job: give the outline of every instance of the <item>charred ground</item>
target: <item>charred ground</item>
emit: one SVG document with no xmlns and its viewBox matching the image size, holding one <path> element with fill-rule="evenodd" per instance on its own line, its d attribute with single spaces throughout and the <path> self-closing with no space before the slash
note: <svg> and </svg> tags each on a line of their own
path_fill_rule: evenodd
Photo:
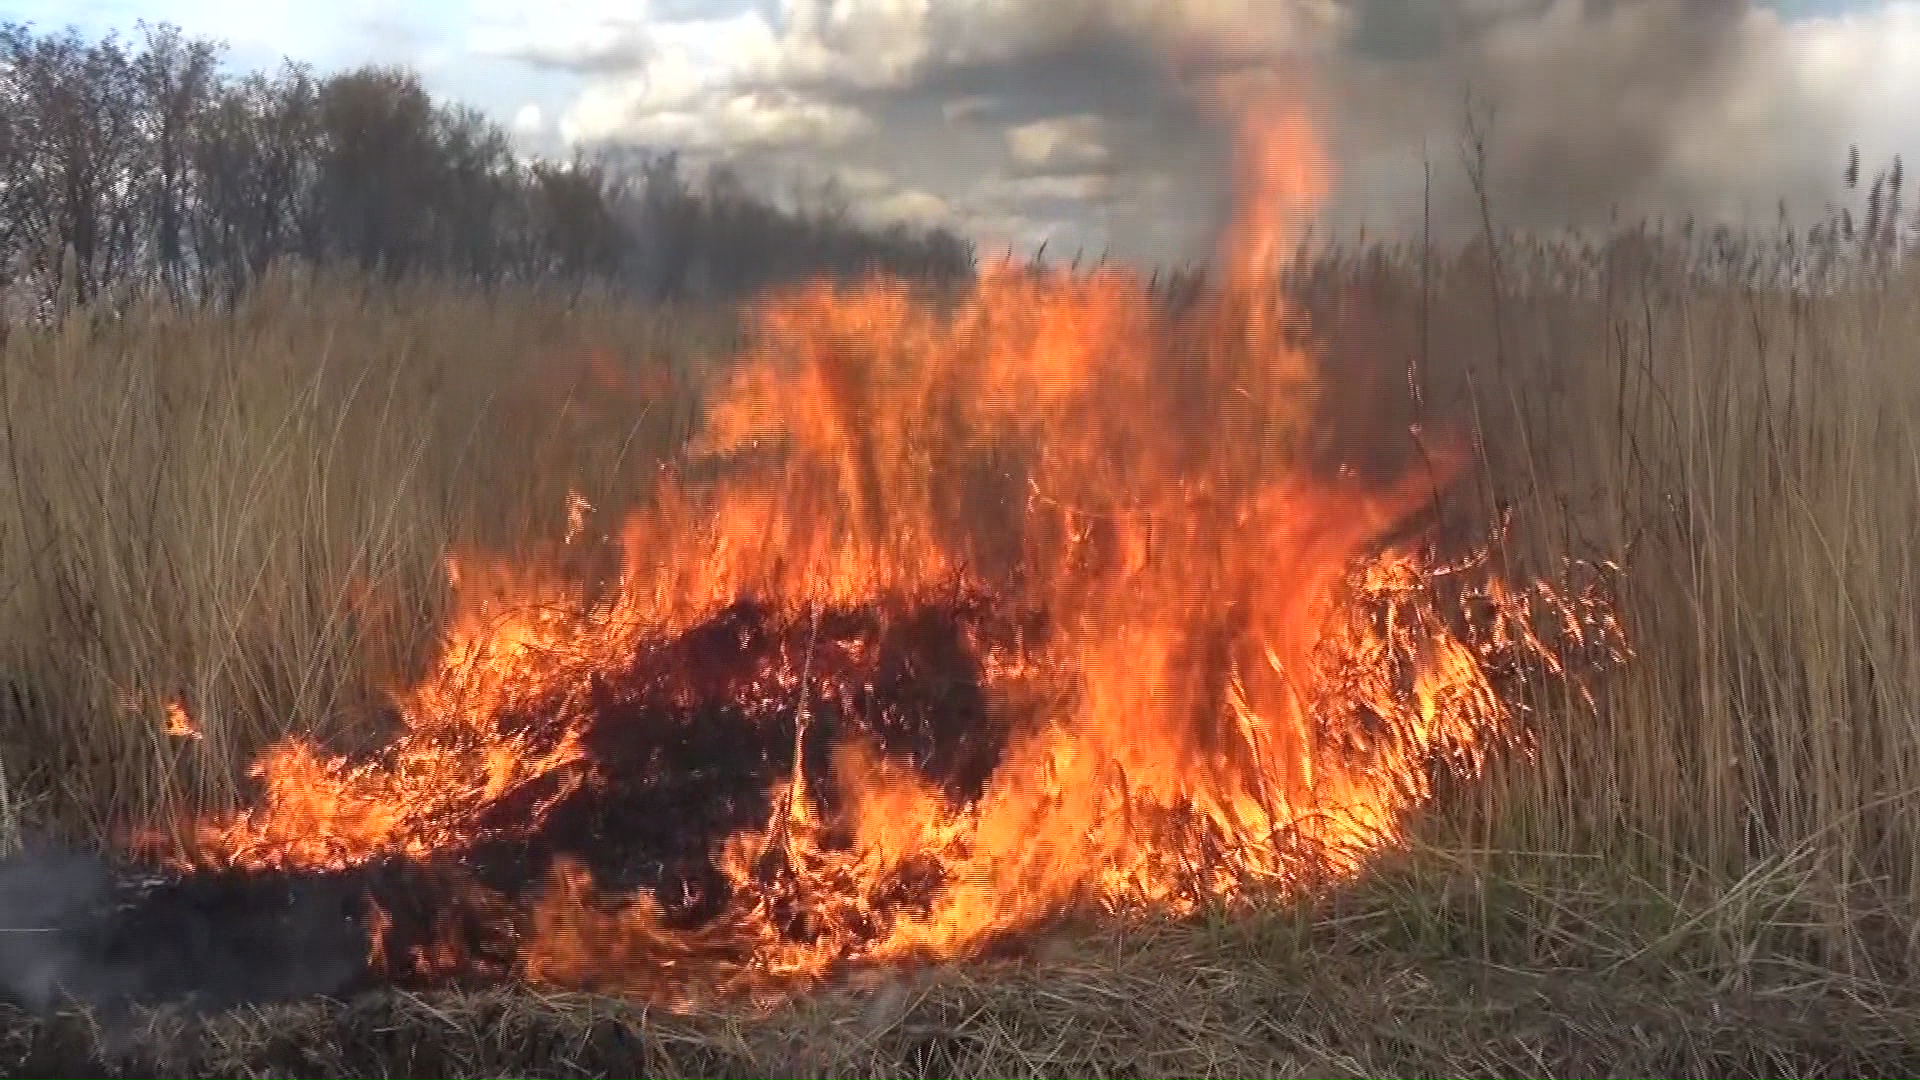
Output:
<svg viewBox="0 0 1920 1080">
<path fill-rule="evenodd" d="M 30 1006 L 67 996 L 98 1005 L 183 1000 L 225 1005 L 397 984 L 473 983 L 514 977 L 520 915 L 562 858 L 587 868 L 612 898 L 642 889 L 657 898 L 672 927 L 694 930 L 727 907 L 730 885 L 712 861 L 723 839 L 769 822 L 776 786 L 794 775 L 796 749 L 816 814 L 833 818 L 829 751 L 848 739 L 865 739 L 891 761 L 910 766 L 958 804 L 979 796 L 1016 720 L 988 701 L 978 645 L 985 635 L 1033 632 L 1034 620 L 1008 620 L 989 596 L 961 589 L 943 602 L 865 604 L 795 614 L 758 602 L 739 602 L 678 636 L 640 643 L 626 665 L 587 672 L 590 722 L 579 737 L 585 756 L 487 804 L 471 824 L 470 841 L 419 860 L 388 857 L 337 870 L 252 870 L 214 866 L 183 873 L 137 863 L 104 864 L 69 856 L 9 868 L 4 907 L 30 936 L 11 939 L 17 967 L 30 966 L 27 949 L 47 954 L 38 986 L 10 978 L 11 996 Z M 547 703 L 535 701 L 498 720 L 501 730 L 533 738 L 560 737 Z M 939 880 L 905 873 L 891 899 L 902 905 L 924 900 Z M 780 924 L 797 937 L 809 932 L 802 912 Z M 782 870 L 773 852 L 761 869 L 772 887 Z"/>
</svg>

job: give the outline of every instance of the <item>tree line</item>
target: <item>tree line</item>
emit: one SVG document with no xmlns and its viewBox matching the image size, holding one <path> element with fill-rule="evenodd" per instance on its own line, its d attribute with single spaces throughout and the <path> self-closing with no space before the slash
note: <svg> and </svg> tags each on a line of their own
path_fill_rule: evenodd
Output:
<svg viewBox="0 0 1920 1080">
<path fill-rule="evenodd" d="M 408 71 L 371 67 L 325 76 L 290 62 L 277 75 L 224 73 L 224 46 L 168 26 L 142 26 L 134 39 L 85 40 L 77 31 L 38 33 L 20 24 L 0 24 L 0 284 L 50 303 L 56 290 L 83 302 L 114 286 L 163 290 L 183 301 L 232 299 L 279 259 L 350 266 L 375 275 L 444 277 L 486 286 L 517 282 L 609 285 L 649 297 L 740 296 L 796 277 L 881 271 L 945 281 L 971 274 L 973 249 L 950 231 L 868 226 L 831 198 L 790 210 L 758 196 L 724 167 L 696 179 L 675 154 L 639 151 L 559 161 L 523 159 L 502 127 L 471 108 L 437 102 Z"/>
</svg>

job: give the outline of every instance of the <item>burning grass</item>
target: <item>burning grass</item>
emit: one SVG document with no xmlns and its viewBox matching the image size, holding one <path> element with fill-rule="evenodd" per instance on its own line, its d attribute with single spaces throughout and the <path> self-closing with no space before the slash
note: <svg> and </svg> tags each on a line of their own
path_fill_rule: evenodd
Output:
<svg viewBox="0 0 1920 1080">
<path fill-rule="evenodd" d="M 1224 279 L 1172 314 L 1132 276 L 999 270 L 941 304 L 892 281 L 805 288 L 756 306 L 741 361 L 722 381 L 684 455 L 619 527 L 593 589 L 559 551 L 528 561 L 459 555 L 449 567 L 457 603 L 425 677 L 394 696 L 398 732 L 377 753 L 339 755 L 299 736 L 269 747 L 249 770 L 263 791 L 256 806 L 141 831 L 135 849 L 185 870 L 341 871 L 390 863 L 455 865 L 473 878 L 425 945 L 383 896 L 368 897 L 371 964 L 402 979 L 485 976 L 615 990 L 683 1008 L 740 993 L 785 994 L 854 967 L 971 958 L 1064 915 L 1089 910 L 1183 914 L 1352 876 L 1371 854 L 1401 840 L 1441 774 L 1460 780 L 1530 737 L 1513 677 L 1535 666 L 1575 688 L 1623 649 L 1603 588 L 1508 582 L 1485 552 L 1444 568 L 1431 535 L 1415 541 L 1467 458 L 1444 440 L 1382 433 L 1370 473 L 1314 460 L 1303 436 L 1324 427 L 1318 364 L 1272 272 L 1324 180 L 1315 134 L 1295 111 L 1258 106 L 1245 118 L 1246 204 L 1223 242 Z M 591 500 L 569 498 L 567 548 L 583 547 Z"/>
<path fill-rule="evenodd" d="M 1296 264 L 1280 283 L 1253 272 L 1290 240 L 1315 191 L 1309 133 L 1284 115 L 1249 129 L 1259 181 L 1222 257 L 1222 282 L 1172 308 L 1123 274 L 998 273 L 964 296 L 923 297 L 895 284 L 803 289 L 769 301 L 705 349 L 662 337 L 663 316 L 537 297 L 487 304 L 422 289 L 401 303 L 283 277 L 233 317 L 142 311 L 6 340 L 10 502 L 0 507 L 9 715 L 0 811 L 138 850 L 188 874 L 166 902 L 279 890 L 330 916 L 352 948 L 322 989 L 477 980 L 607 990 L 690 1013 L 677 1021 L 571 997 L 434 994 L 197 1021 L 135 1044 L 204 1070 L 530 1071 L 619 1051 L 653 1072 L 847 1072 L 1900 1071 L 1920 901 L 1914 536 L 1920 532 L 1909 275 L 1894 267 L 1835 292 L 1718 279 L 1659 249 L 1549 250 L 1517 244 L 1443 263 L 1381 251 Z M 1019 973 L 994 958 L 1089 913 L 1122 917 L 1141 934 L 1103 966 L 1058 953 Z M 1247 934 L 1305 898 L 1331 907 L 1302 954 L 1196 942 L 1194 927 L 1231 911 Z M 930 960 L 993 964 L 935 975 L 912 1007 L 794 991 L 896 977 Z M 101 945 L 124 973 L 174 909 L 150 906 Z M 1379 876 L 1411 850 L 1439 870 L 1383 895 Z M 63 1027 L 27 1029 L 21 1060 L 57 1060 Z M 1046 1041 L 1044 1018 L 1145 1043 Z M 1513 971 L 1584 972 L 1568 998 Z M 276 962 L 267 924 L 235 982 Z M 321 1056 L 278 1065 L 294 1030 Z M 533 1035 L 513 1048 L 479 1032 L 482 1022 Z"/>
</svg>

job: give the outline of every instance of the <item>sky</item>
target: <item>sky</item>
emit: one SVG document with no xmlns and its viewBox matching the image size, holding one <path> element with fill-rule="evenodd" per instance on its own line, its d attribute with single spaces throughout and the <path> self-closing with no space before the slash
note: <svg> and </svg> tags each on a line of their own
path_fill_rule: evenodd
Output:
<svg viewBox="0 0 1920 1080">
<path fill-rule="evenodd" d="M 226 41 L 234 68 L 255 71 L 291 58 L 328 70 L 373 63 L 411 66 L 436 95 L 476 106 L 508 125 L 529 152 L 554 153 L 604 143 L 680 149 L 695 162 L 724 160 L 774 190 L 833 178 L 869 218 L 955 226 L 990 247 L 1051 245 L 1155 262 L 1203 255 L 1228 198 L 1227 133 L 1193 90 L 1226 73 L 1265 65 L 1307 75 L 1303 90 L 1330 142 L 1338 176 L 1324 217 L 1329 227 L 1401 234 L 1420 226 L 1428 162 L 1434 164 L 1433 217 L 1442 231 L 1471 224 L 1460 139 L 1470 108 L 1488 130 L 1487 176 L 1501 220 L 1524 226 L 1601 225 L 1615 214 L 1771 222 L 1784 198 L 1795 216 L 1812 215 L 1834 199 L 1848 144 L 1857 143 L 1869 168 L 1920 142 L 1920 0 L 541 0 L 333 0 L 325 5 L 243 0 L 0 0 L 0 21 L 131 34 L 141 19 Z"/>
</svg>

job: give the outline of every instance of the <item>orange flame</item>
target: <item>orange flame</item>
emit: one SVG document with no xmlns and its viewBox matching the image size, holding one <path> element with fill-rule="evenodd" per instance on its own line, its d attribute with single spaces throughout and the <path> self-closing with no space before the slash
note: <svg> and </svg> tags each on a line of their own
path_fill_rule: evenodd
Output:
<svg viewBox="0 0 1920 1080">
<path fill-rule="evenodd" d="M 170 699 L 164 705 L 163 731 L 171 737 L 197 740 L 202 738 L 202 731 L 182 701 L 178 699 Z"/>
<path fill-rule="evenodd" d="M 1468 772 L 1515 721 L 1499 683 L 1501 668 L 1555 653 L 1538 622 L 1612 638 L 1617 629 L 1595 600 L 1507 586 L 1489 572 L 1439 567 L 1400 539 L 1465 461 L 1457 447 L 1428 445 L 1399 479 L 1323 478 L 1300 451 L 1316 420 L 1318 369 L 1271 275 L 1326 186 L 1327 164 L 1303 114 L 1263 110 L 1245 124 L 1241 210 L 1223 248 L 1224 280 L 1192 309 L 1170 316 L 1130 273 L 993 270 L 962 297 L 921 297 L 899 282 L 806 286 L 767 301 L 677 480 L 623 526 L 621 588 L 593 610 L 559 573 L 466 554 L 448 560 L 461 603 L 433 674 L 396 700 L 406 729 L 381 757 L 353 762 L 297 740 L 272 748 L 254 767 L 263 797 L 247 812 L 193 823 L 184 863 L 331 868 L 462 850 L 486 830 L 525 836 L 581 790 L 623 782 L 596 764 L 589 735 L 609 696 L 601 678 L 748 599 L 805 628 L 800 645 L 739 682 L 742 709 L 798 706 L 789 769 L 771 785 L 769 819 L 733 832 L 711 855 L 725 886 L 712 916 L 689 926 L 646 889 L 609 904 L 581 862 L 563 857 L 522 919 L 518 971 L 533 981 L 623 989 L 676 1003 L 704 994 L 791 988 L 855 963 L 966 957 L 1077 906 L 1176 911 L 1357 870 L 1367 855 L 1403 835 L 1438 765 Z M 807 740 L 830 737 L 811 709 L 821 669 L 873 672 L 869 646 L 822 623 L 850 610 L 896 611 L 990 595 L 1013 631 L 965 630 L 991 709 L 1009 731 L 982 788 L 963 797 L 869 737 L 843 734 L 825 750 L 831 767 L 809 773 Z M 567 542 L 579 542 L 590 505 L 573 496 Z"/>
<path fill-rule="evenodd" d="M 169 737 L 186 740 L 199 740 L 203 738 L 203 731 L 182 697 L 175 695 L 154 699 L 135 690 L 116 689 L 116 704 L 122 712 L 132 715 L 153 715 L 153 706 L 157 705 L 160 731 Z"/>
</svg>

